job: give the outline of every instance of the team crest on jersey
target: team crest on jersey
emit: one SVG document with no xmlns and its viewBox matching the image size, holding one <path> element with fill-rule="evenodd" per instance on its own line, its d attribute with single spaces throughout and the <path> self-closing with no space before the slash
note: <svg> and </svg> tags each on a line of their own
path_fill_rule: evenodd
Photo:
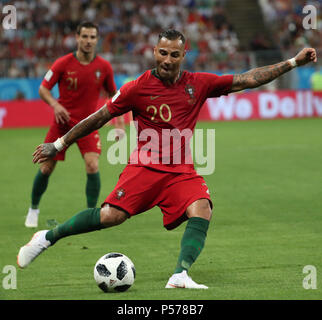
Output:
<svg viewBox="0 0 322 320">
<path fill-rule="evenodd" d="M 101 71 L 100 70 L 96 70 L 95 73 L 96 78 L 98 81 L 101 75 Z"/>
<path fill-rule="evenodd" d="M 125 190 L 122 188 L 120 188 L 116 190 L 116 197 L 119 201 L 125 194 Z"/>
<path fill-rule="evenodd" d="M 193 85 L 189 84 L 188 83 L 185 87 L 185 91 L 189 96 L 189 98 L 188 103 L 190 104 L 194 104 L 196 100 L 195 95 L 195 87 Z"/>
</svg>

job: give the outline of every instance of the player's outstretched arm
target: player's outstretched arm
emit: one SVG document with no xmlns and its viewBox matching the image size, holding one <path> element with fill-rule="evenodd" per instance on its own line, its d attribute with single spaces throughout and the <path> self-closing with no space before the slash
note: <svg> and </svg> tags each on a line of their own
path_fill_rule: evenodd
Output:
<svg viewBox="0 0 322 320">
<path fill-rule="evenodd" d="M 235 75 L 234 76 L 231 92 L 235 92 L 241 90 L 255 88 L 267 83 L 268 83 L 297 66 L 301 66 L 313 61 L 316 62 L 317 60 L 316 52 L 314 48 L 304 48 L 293 58 L 276 64 L 262 67 L 256 68 L 244 73 Z"/>
<path fill-rule="evenodd" d="M 70 145 L 80 138 L 83 137 L 100 128 L 107 122 L 113 118 L 110 114 L 108 110 L 105 105 L 97 111 L 81 121 L 62 137 L 58 139 L 53 143 L 45 143 L 38 146 L 33 154 L 33 163 L 40 163 L 54 157 L 57 153 L 57 152 Z"/>
</svg>

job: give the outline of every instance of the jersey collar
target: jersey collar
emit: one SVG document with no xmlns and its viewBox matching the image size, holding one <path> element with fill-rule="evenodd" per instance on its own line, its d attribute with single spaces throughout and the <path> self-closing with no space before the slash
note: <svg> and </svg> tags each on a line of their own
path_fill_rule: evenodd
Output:
<svg viewBox="0 0 322 320">
<path fill-rule="evenodd" d="M 73 55 L 79 63 L 83 65 L 78 59 L 76 53 L 78 51 L 75 51 L 74 50 Z M 93 58 L 89 63 L 89 64 L 95 60 L 97 54 L 95 53 Z"/>
<path fill-rule="evenodd" d="M 151 70 L 151 74 L 157 78 L 161 81 L 163 82 L 163 80 L 162 80 L 157 72 L 157 69 L 155 68 Z M 173 84 L 175 84 L 179 82 L 183 73 L 183 72 L 184 71 L 180 70 L 178 79 L 177 79 L 176 83 Z"/>
</svg>

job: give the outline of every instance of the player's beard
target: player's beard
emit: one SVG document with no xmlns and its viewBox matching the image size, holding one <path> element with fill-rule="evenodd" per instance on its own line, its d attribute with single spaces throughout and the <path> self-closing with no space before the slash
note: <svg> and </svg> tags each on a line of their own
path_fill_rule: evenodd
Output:
<svg viewBox="0 0 322 320">
<path fill-rule="evenodd" d="M 90 59 L 91 60 L 93 58 L 94 52 L 93 46 L 90 46 L 86 48 L 86 46 L 82 47 L 82 45 L 79 49 L 79 50 L 83 55 L 86 59 Z"/>
<path fill-rule="evenodd" d="M 86 46 L 81 47 L 81 51 L 85 54 L 91 54 L 93 51 L 93 46 L 88 46 L 84 45 Z"/>
<path fill-rule="evenodd" d="M 174 83 L 177 78 L 177 77 L 179 73 L 180 69 L 176 70 L 176 68 L 164 68 L 160 63 L 157 67 L 157 70 L 160 78 L 164 81 L 169 81 L 173 83 Z"/>
</svg>

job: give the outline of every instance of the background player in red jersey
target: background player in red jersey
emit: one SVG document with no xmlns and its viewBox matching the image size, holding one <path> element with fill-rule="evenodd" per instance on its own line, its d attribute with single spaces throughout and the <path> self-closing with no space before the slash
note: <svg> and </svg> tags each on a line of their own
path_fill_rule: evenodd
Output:
<svg viewBox="0 0 322 320">
<path fill-rule="evenodd" d="M 50 69 L 46 74 L 41 84 L 39 91 L 40 97 L 53 108 L 55 119 L 50 128 L 45 139 L 46 143 L 55 141 L 59 137 L 63 135 L 79 122 L 97 110 L 98 99 L 99 99 L 102 87 L 110 97 L 116 93 L 116 87 L 112 68 L 109 62 L 96 55 L 95 50 L 98 39 L 98 27 L 94 24 L 90 22 L 83 22 L 77 28 L 76 36 L 77 46 L 77 51 L 66 55 L 56 60 Z M 89 135 L 77 141 L 78 146 L 84 160 L 87 176 L 86 188 L 87 206 L 95 208 L 100 191 L 99 158 L 101 151 L 99 132 L 96 130 Z M 53 172 L 58 160 L 64 161 L 66 150 L 62 150 L 53 158 L 47 160 L 41 164 L 33 183 L 31 199 L 31 204 L 25 222 L 26 227 L 38 227 L 39 204 L 41 197 L 47 188 L 49 177 Z M 59 97 L 57 101 L 53 96 L 50 91 L 58 82 L 59 90 Z M 116 123 L 117 127 L 124 129 L 123 117 L 118 117 Z"/>
<path fill-rule="evenodd" d="M 177 149 L 173 142 L 172 154 L 162 163 L 164 149 L 158 150 L 159 140 L 169 133 L 168 129 L 177 129 L 181 132 L 186 129 L 193 130 L 201 106 L 208 97 L 215 97 L 248 88 L 254 88 L 271 81 L 295 67 L 300 66 L 312 61 L 316 62 L 316 51 L 312 48 L 303 49 L 292 59 L 272 65 L 254 69 L 242 74 L 222 76 L 204 73 L 192 73 L 180 70 L 185 54 L 185 38 L 179 31 L 169 30 L 160 34 L 158 43 L 154 50 L 156 69 L 147 71 L 136 80 L 124 85 L 112 99 L 98 111 L 77 125 L 61 138 L 52 143 L 41 144 L 34 153 L 34 163 L 42 162 L 56 155 L 58 151 L 99 128 L 112 118 L 131 110 L 137 123 L 139 136 L 146 128 L 158 133 L 157 138 L 150 144 L 149 151 L 140 140 L 137 148 L 133 153 L 115 188 L 106 199 L 101 208 L 88 209 L 77 214 L 67 221 L 51 230 L 43 230 L 36 233 L 28 244 L 20 248 L 17 261 L 20 267 L 25 267 L 42 252 L 61 238 L 72 235 L 101 229 L 121 224 L 132 216 L 145 211 L 157 205 L 162 210 L 164 226 L 168 229 L 174 228 L 188 218 L 187 225 L 181 241 L 181 247 L 177 265 L 165 288 L 183 288 L 208 289 L 205 285 L 197 284 L 188 276 L 187 271 L 196 260 L 204 246 L 209 224 L 212 214 L 212 205 L 207 188 L 202 177 L 198 176 L 190 162 L 184 160 L 179 163 L 173 161 L 178 153 L 182 155 L 183 146 Z"/>
</svg>

